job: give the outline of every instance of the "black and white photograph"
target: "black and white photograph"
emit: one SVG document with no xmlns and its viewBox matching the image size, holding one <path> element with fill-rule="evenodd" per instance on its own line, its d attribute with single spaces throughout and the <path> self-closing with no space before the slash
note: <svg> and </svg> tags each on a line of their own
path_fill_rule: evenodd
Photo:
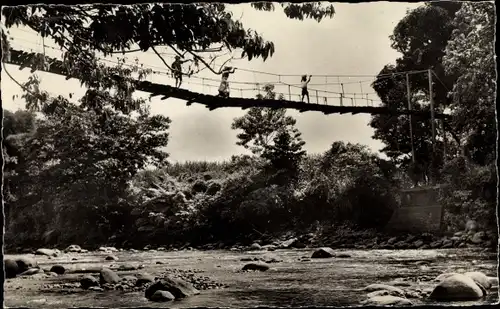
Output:
<svg viewBox="0 0 500 309">
<path fill-rule="evenodd" d="M 25 3 L 11 1 L 1 7 L 2 196 L 3 234 L 3 308 L 136 308 L 372 307 L 469 306 L 498 305 L 498 220 L 496 12 L 495 1 L 352 1 L 330 2 L 165 2 Z"/>
</svg>

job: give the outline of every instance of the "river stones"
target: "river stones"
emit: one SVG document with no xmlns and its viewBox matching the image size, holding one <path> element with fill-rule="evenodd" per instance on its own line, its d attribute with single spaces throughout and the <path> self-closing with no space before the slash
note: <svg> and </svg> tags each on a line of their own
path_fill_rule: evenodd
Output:
<svg viewBox="0 0 500 309">
<path fill-rule="evenodd" d="M 475 271 L 477 272 L 467 272 L 463 275 L 470 277 L 475 283 L 480 285 L 484 288 L 486 289 L 490 289 L 492 285 L 492 284 L 489 279 L 484 273 Z"/>
<path fill-rule="evenodd" d="M 64 266 L 60 265 L 55 265 L 51 267 L 50 272 L 57 273 L 55 274 L 61 275 L 65 273 L 65 269 Z"/>
<path fill-rule="evenodd" d="M 323 247 L 318 249 L 312 254 L 311 258 L 330 258 L 335 256 L 335 251 L 332 249 L 328 247 Z"/>
<path fill-rule="evenodd" d="M 155 278 L 151 275 L 147 273 L 143 273 L 136 275 L 137 279 L 136 284 L 136 286 L 142 286 L 142 285 L 150 283 L 155 281 Z"/>
<path fill-rule="evenodd" d="M 163 301 L 171 301 L 175 299 L 175 298 L 170 292 L 161 290 L 158 290 L 154 292 L 150 299 L 152 301 L 160 302 Z"/>
<path fill-rule="evenodd" d="M 63 251 L 69 253 L 67 252 L 77 253 L 81 252 L 82 248 L 78 245 L 71 245 L 69 246 Z"/>
<path fill-rule="evenodd" d="M 25 271 L 18 275 L 21 276 L 29 276 L 45 272 L 42 269 L 38 268 L 31 268 Z"/>
<path fill-rule="evenodd" d="M 262 250 L 262 247 L 257 243 L 253 243 L 249 248 L 250 251 L 255 251 Z"/>
<path fill-rule="evenodd" d="M 131 275 L 127 275 L 122 278 L 122 281 L 134 284 L 135 285 L 137 281 L 137 278 L 135 276 Z"/>
<path fill-rule="evenodd" d="M 196 289 L 189 283 L 182 280 L 170 277 L 166 277 L 156 282 L 147 288 L 145 292 L 146 299 L 151 299 L 152 295 L 157 291 L 168 291 L 177 299 L 199 294 L 200 292 Z"/>
<path fill-rule="evenodd" d="M 265 271 L 269 270 L 270 267 L 267 264 L 259 262 L 255 262 L 257 263 L 249 263 L 243 266 L 242 271 Z"/>
<path fill-rule="evenodd" d="M 404 296 L 405 294 L 403 290 L 393 286 L 384 284 L 371 284 L 364 288 L 363 290 L 368 292 L 383 291 L 387 291 L 389 296 L 390 295 Z"/>
<path fill-rule="evenodd" d="M 288 240 L 281 243 L 278 247 L 282 249 L 287 249 L 293 247 L 293 245 L 299 240 L 296 238 L 292 238 Z"/>
<path fill-rule="evenodd" d="M 128 271 L 137 270 L 138 268 L 138 267 L 128 264 L 123 264 L 118 266 L 117 270 L 122 271 Z"/>
<path fill-rule="evenodd" d="M 279 263 L 283 261 L 275 256 L 270 255 L 266 255 L 260 258 L 260 260 L 264 262 L 269 264 L 272 263 Z"/>
<path fill-rule="evenodd" d="M 119 277 L 115 272 L 108 268 L 102 268 L 100 272 L 100 283 L 103 284 L 107 283 L 110 284 L 114 284 L 120 282 L 120 278 Z"/>
<path fill-rule="evenodd" d="M 119 250 L 114 247 L 101 247 L 97 250 L 99 251 L 104 252 L 118 252 Z"/>
<path fill-rule="evenodd" d="M 369 299 L 362 302 L 363 305 L 373 305 L 384 306 L 393 305 L 397 306 L 408 305 L 412 305 L 412 302 L 406 298 L 389 295 L 382 295 L 380 296 L 374 296 L 369 298 Z"/>
<path fill-rule="evenodd" d="M 437 285 L 429 296 L 429 298 L 434 300 L 441 301 L 448 301 L 473 300 L 481 298 L 486 294 L 486 291 L 479 286 L 473 279 L 465 275 L 461 274 L 454 274 L 445 278 Z"/>
<path fill-rule="evenodd" d="M 4 266 L 6 277 L 7 278 L 15 278 L 19 273 L 19 269 L 18 265 L 15 260 L 9 259 L 5 259 L 4 262 Z"/>
<path fill-rule="evenodd" d="M 56 257 L 58 256 L 58 252 L 54 250 L 50 249 L 41 248 L 36 250 L 35 255 L 43 255 L 51 257 Z"/>
<path fill-rule="evenodd" d="M 95 277 L 90 275 L 87 275 L 80 279 L 80 284 L 83 289 L 88 289 L 91 287 L 97 287 L 99 286 L 99 282 L 98 281 Z"/>
<path fill-rule="evenodd" d="M 113 255 L 110 255 L 106 256 L 105 260 L 108 261 L 116 261 L 119 259 L 115 256 Z"/>
</svg>

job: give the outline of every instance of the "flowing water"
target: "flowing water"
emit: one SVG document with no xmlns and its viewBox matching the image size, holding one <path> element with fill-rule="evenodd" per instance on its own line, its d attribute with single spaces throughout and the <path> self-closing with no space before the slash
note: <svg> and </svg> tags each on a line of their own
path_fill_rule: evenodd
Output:
<svg viewBox="0 0 500 309">
<path fill-rule="evenodd" d="M 484 253 L 477 250 L 454 249 L 436 250 L 340 250 L 352 257 L 340 258 L 301 260 L 301 258 L 311 256 L 313 249 L 279 250 L 272 252 L 195 251 L 177 251 L 171 252 L 143 251 L 134 253 L 127 251 L 114 253 L 120 260 L 110 262 L 104 261 L 105 253 L 94 252 L 82 254 L 66 254 L 57 258 L 35 256 L 39 264 L 44 270 L 55 264 L 65 265 L 68 274 L 51 278 L 21 278 L 9 279 L 4 286 L 5 306 L 10 307 L 62 308 L 75 307 L 164 307 L 174 308 L 211 307 L 298 306 L 340 306 L 357 305 L 366 298 L 366 292 L 360 290 L 371 283 L 392 283 L 396 280 L 407 282 L 410 286 L 401 289 L 417 288 L 424 289 L 432 288 L 436 283 L 425 279 L 419 280 L 422 276 L 433 277 L 445 272 L 481 271 L 490 276 L 497 277 L 497 257 L 495 253 Z M 75 269 L 122 265 L 144 265 L 143 269 L 133 272 L 118 272 L 119 275 L 141 272 L 147 272 L 153 275 L 158 274 L 168 268 L 187 270 L 199 269 L 203 272 L 197 275 L 206 276 L 215 281 L 227 284 L 226 288 L 201 291 L 201 294 L 178 301 L 167 303 L 157 303 L 148 301 L 142 292 L 109 291 L 97 292 L 74 289 L 70 291 L 63 288 L 53 289 L 43 288 L 48 284 L 65 282 L 78 280 L 82 275 L 71 272 Z M 245 263 L 239 260 L 245 257 L 260 257 L 262 256 L 273 257 L 283 261 L 270 264 L 271 269 L 265 272 L 239 272 Z M 485 298 L 477 301 L 459 303 L 464 305 L 494 303 L 498 301 L 498 287 L 494 287 Z M 426 303 L 424 299 L 411 300 L 416 304 Z M 417 261 L 429 261 L 425 266 Z M 17 257 L 13 255 L 5 258 Z"/>
</svg>

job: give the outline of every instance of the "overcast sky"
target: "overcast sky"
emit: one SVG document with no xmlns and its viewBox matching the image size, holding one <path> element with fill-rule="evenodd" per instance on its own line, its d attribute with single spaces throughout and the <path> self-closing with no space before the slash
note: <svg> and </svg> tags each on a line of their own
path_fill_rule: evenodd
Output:
<svg viewBox="0 0 500 309">
<path fill-rule="evenodd" d="M 231 5 L 236 18 L 240 17 L 244 26 L 255 30 L 267 39 L 274 42 L 276 51 L 273 57 L 264 62 L 260 60 L 234 60 L 229 64 L 239 68 L 277 74 L 269 75 L 239 70 L 230 77 L 231 96 L 254 97 L 257 93 L 254 89 L 256 83 L 272 82 L 277 83 L 298 84 L 301 77 L 278 77 L 277 75 L 292 75 L 313 74 L 310 89 L 312 102 L 316 102 L 315 90 L 319 90 L 320 101 L 326 95 L 329 104 L 339 104 L 332 93 L 341 91 L 338 82 L 344 83 L 344 93 L 368 93 L 368 98 L 377 99 L 369 84 L 385 64 L 394 62 L 398 55 L 390 46 L 389 36 L 398 21 L 404 17 L 407 10 L 415 8 L 423 3 L 371 2 L 358 4 L 334 3 L 336 14 L 333 19 L 326 19 L 319 23 L 312 20 L 301 21 L 288 19 L 280 9 L 270 12 L 255 11 L 247 4 Z M 242 147 L 236 145 L 236 132 L 230 129 L 233 118 L 245 114 L 241 109 L 227 108 L 210 111 L 202 105 L 194 104 L 188 107 L 184 102 L 176 99 L 161 100 L 155 97 L 151 103 L 152 113 L 162 114 L 171 118 L 170 140 L 167 150 L 172 161 L 212 160 L 225 160 L 236 154 L 247 153 Z M 301 113 L 291 109 L 288 113 L 297 119 L 297 125 L 306 143 L 305 149 L 312 154 L 326 151 L 332 142 L 340 140 L 368 145 L 374 152 L 383 147 L 380 142 L 372 139 L 373 131 L 368 125 L 370 115 L 324 115 L 318 112 Z M 64 76 L 37 72 L 42 81 L 41 88 L 55 95 L 81 97 L 85 91 L 75 79 L 66 81 Z M 24 109 L 24 102 L 20 99 L 21 89 L 2 70 L 1 83 L 3 108 L 10 110 Z M 10 32 L 13 48 L 27 50 L 42 51 L 42 38 L 25 28 L 12 28 Z M 199 73 L 196 78 L 186 79 L 183 87 L 198 92 L 217 93 L 218 76 L 206 70 Z M 127 54 L 129 64 L 137 56 L 143 65 L 163 73 L 167 69 L 153 52 Z M 29 70 L 19 71 L 17 66 L 7 65 L 7 69 L 15 79 L 22 83 L 30 76 Z M 147 79 L 153 82 L 173 85 L 173 80 L 160 72 Z M 61 51 L 50 47 L 55 45 L 51 40 L 45 40 L 45 52 L 48 56 L 60 57 Z M 172 51 L 163 49 L 166 62 L 173 62 Z M 288 86 L 280 85 L 275 89 L 288 97 Z M 292 99 L 296 100 L 300 89 L 291 88 Z M 326 77 L 314 75 L 351 75 L 354 77 Z M 357 99 L 355 105 L 367 104 L 365 100 Z M 138 92 L 139 96 L 149 97 L 147 93 Z M 316 85 L 326 83 L 332 85 Z"/>
</svg>

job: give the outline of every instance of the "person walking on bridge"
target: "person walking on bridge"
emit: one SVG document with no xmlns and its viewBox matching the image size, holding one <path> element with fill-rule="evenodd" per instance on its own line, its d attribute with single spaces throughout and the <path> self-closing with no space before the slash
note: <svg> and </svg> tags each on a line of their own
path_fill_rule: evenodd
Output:
<svg viewBox="0 0 500 309">
<path fill-rule="evenodd" d="M 307 100 L 309 104 L 310 102 L 309 93 L 307 87 L 309 82 L 310 82 L 312 75 L 309 75 L 309 79 L 307 79 L 307 75 L 303 75 L 301 81 L 302 95 L 301 102 L 305 101 L 304 100 L 304 97 L 307 96 Z"/>
<path fill-rule="evenodd" d="M 190 59 L 181 61 L 181 59 L 179 55 L 175 56 L 175 60 L 172 64 L 172 72 L 173 76 L 175 79 L 175 87 L 178 88 L 181 86 L 182 82 L 182 74 L 183 76 L 182 68 L 182 64 L 186 63 L 187 62 L 192 60 Z"/>
<path fill-rule="evenodd" d="M 218 90 L 219 94 L 217 95 L 226 98 L 228 98 L 230 92 L 228 80 L 229 74 L 233 74 L 235 72 L 236 68 L 226 67 L 222 70 L 222 76 L 220 86 Z"/>
</svg>

